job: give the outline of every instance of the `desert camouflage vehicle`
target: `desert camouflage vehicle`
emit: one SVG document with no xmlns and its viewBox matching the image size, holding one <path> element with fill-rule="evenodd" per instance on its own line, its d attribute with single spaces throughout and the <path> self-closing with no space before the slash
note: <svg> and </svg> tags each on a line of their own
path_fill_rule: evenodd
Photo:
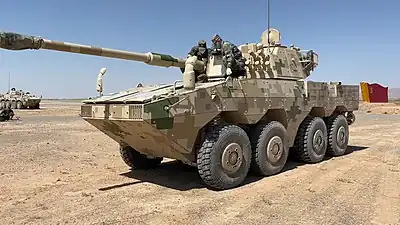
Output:
<svg viewBox="0 0 400 225">
<path fill-rule="evenodd" d="M 39 109 L 42 96 L 37 96 L 28 92 L 24 92 L 23 90 L 17 90 L 14 88 L 10 88 L 12 89 L 5 94 L 0 94 L 0 109 L 6 109 L 4 108 L 13 109 L 24 109 L 28 108 L 33 109 Z"/>
<path fill-rule="evenodd" d="M 151 168 L 160 164 L 163 158 L 172 158 L 197 167 L 200 176 L 207 186 L 217 189 L 226 189 L 238 186 L 242 183 L 250 170 L 263 176 L 267 176 L 279 173 L 283 169 L 290 151 L 301 160 L 308 163 L 321 162 L 326 154 L 337 156 L 344 154 L 349 140 L 349 127 L 355 120 L 353 112 L 358 109 L 359 99 L 359 85 L 345 85 L 340 82 L 318 82 L 305 80 L 318 65 L 318 55 L 313 51 L 302 51 L 294 46 L 287 46 L 280 44 L 280 33 L 275 29 L 268 29 L 262 35 L 259 43 L 249 43 L 238 46 L 246 58 L 247 73 L 245 77 L 235 78 L 226 75 L 221 55 L 210 55 L 207 64 L 194 57 L 180 59 L 167 55 L 156 53 L 139 53 L 54 41 L 33 36 L 29 36 L 12 33 L 1 33 L 1 47 L 12 50 L 33 49 L 45 49 L 138 61 L 157 66 L 182 68 L 183 72 L 183 81 L 162 85 L 143 85 L 112 95 L 103 95 L 83 102 L 80 117 L 120 144 L 120 151 L 124 162 L 132 168 L 143 169 Z M 208 81 L 203 83 L 195 83 L 195 71 L 208 74 Z"/>
</svg>

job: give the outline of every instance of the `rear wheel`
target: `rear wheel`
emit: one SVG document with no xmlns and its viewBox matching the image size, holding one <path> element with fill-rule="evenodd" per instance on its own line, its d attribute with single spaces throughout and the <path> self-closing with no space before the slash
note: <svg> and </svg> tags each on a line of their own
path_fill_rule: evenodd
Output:
<svg viewBox="0 0 400 225">
<path fill-rule="evenodd" d="M 40 109 L 39 105 L 40 107 L 39 103 L 38 103 L 34 105 L 29 108 L 36 109 Z"/>
<path fill-rule="evenodd" d="M 287 134 L 285 127 L 281 123 L 276 121 L 273 121 L 266 124 L 262 124 L 256 127 L 252 135 L 252 161 L 251 170 L 256 173 L 263 176 L 267 176 L 276 174 L 280 172 L 286 164 L 289 153 L 289 146 Z"/>
<path fill-rule="evenodd" d="M 355 122 L 356 118 L 353 112 L 346 112 L 344 116 L 345 116 L 347 121 L 348 125 L 351 125 Z"/>
<path fill-rule="evenodd" d="M 207 134 L 197 155 L 197 165 L 199 174 L 206 185 L 212 188 L 223 190 L 235 187 L 241 184 L 247 176 L 250 167 L 251 159 L 251 146 L 250 141 L 245 131 L 241 128 L 235 125 L 221 125 L 214 127 L 212 127 L 211 132 Z"/>
<path fill-rule="evenodd" d="M 326 123 L 327 123 L 328 135 L 328 139 L 327 154 L 331 155 L 332 156 L 339 156 L 344 154 L 347 148 L 349 139 L 349 126 L 346 118 L 342 115 L 338 115 L 334 116 L 328 117 Z"/>
<path fill-rule="evenodd" d="M 325 124 L 322 118 L 318 117 L 306 117 L 300 125 L 295 141 L 295 147 L 294 151 L 298 159 L 308 163 L 315 163 L 319 162 L 323 160 L 327 149 L 327 129 Z"/>
<path fill-rule="evenodd" d="M 149 158 L 145 155 L 144 155 L 137 151 L 133 148 L 129 146 L 123 146 L 125 147 L 120 146 L 120 154 L 123 160 L 127 165 L 133 169 L 148 169 L 157 167 L 160 164 L 163 159 L 162 157 L 153 158 Z"/>
</svg>

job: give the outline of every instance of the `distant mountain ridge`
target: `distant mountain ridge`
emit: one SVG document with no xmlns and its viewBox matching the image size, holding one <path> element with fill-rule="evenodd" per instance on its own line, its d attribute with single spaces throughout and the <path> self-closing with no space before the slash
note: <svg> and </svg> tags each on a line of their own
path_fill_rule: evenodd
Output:
<svg viewBox="0 0 400 225">
<path fill-rule="evenodd" d="M 400 99 L 400 88 L 389 88 L 388 93 L 389 100 L 390 99 Z"/>
</svg>

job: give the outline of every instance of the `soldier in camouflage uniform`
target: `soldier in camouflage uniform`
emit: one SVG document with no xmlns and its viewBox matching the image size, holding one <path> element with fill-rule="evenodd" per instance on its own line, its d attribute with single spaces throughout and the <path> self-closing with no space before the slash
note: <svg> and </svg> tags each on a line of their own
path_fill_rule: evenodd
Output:
<svg viewBox="0 0 400 225">
<path fill-rule="evenodd" d="M 224 63 L 227 69 L 226 74 L 226 75 L 230 76 L 235 77 L 245 76 L 246 71 L 245 66 L 245 59 L 242 54 L 240 50 L 233 44 L 227 41 L 222 40 L 222 39 L 217 33 L 213 38 L 212 40 L 213 44 L 211 48 L 211 54 L 216 55 L 222 55 L 223 57 Z"/>
<path fill-rule="evenodd" d="M 197 56 L 198 60 L 202 60 L 206 63 L 208 59 L 208 52 L 207 45 L 205 40 L 200 40 L 196 46 L 192 47 L 191 51 L 188 54 L 188 56 Z"/>
<path fill-rule="evenodd" d="M 6 121 L 8 120 L 12 120 L 14 116 L 14 111 L 12 109 L 8 108 L 0 110 L 0 122 Z"/>
<path fill-rule="evenodd" d="M 192 48 L 188 54 L 188 57 L 193 56 L 197 56 L 198 61 L 199 60 L 201 60 L 207 65 L 209 50 L 207 47 L 206 41 L 204 40 L 200 40 L 196 46 L 192 47 Z M 200 74 L 199 72 L 195 71 L 195 76 L 196 82 L 206 82 L 208 77 L 207 76 L 206 74 Z"/>
</svg>

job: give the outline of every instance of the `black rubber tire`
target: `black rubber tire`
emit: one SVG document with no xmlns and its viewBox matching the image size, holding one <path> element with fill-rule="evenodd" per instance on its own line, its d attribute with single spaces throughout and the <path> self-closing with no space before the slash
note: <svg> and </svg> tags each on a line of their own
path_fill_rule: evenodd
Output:
<svg viewBox="0 0 400 225">
<path fill-rule="evenodd" d="M 133 169 L 148 169 L 155 168 L 160 164 L 163 159 L 162 157 L 150 159 L 145 156 L 131 147 L 129 146 L 123 146 L 125 147 L 120 146 L 120 154 L 123 160 L 127 165 Z"/>
<path fill-rule="evenodd" d="M 40 109 L 40 104 L 38 103 L 39 104 L 35 104 L 33 107 L 33 109 Z"/>
<path fill-rule="evenodd" d="M 17 101 L 16 105 L 16 109 L 22 109 L 23 107 L 23 103 L 21 101 Z"/>
<path fill-rule="evenodd" d="M 342 115 L 335 115 L 337 116 L 332 116 L 327 118 L 326 121 L 328 133 L 327 154 L 331 156 L 339 156 L 343 155 L 346 151 L 348 145 L 349 137 L 349 126 L 346 118 Z M 338 131 L 340 127 L 343 127 L 345 132 L 345 140 L 343 144 L 339 146 L 337 142 L 337 137 Z"/>
<path fill-rule="evenodd" d="M 348 112 L 347 111 L 345 118 L 346 116 L 346 118 L 348 125 L 350 125 L 354 124 L 355 120 L 356 122 L 356 117 L 352 111 Z"/>
<path fill-rule="evenodd" d="M 11 102 L 11 109 L 16 109 L 17 106 L 17 102 L 13 100 Z"/>
<path fill-rule="evenodd" d="M 327 129 L 325 123 L 322 118 L 318 117 L 306 117 L 300 125 L 295 139 L 294 147 L 295 154 L 297 158 L 304 162 L 309 163 L 317 163 L 323 161 L 326 153 L 327 147 Z M 321 130 L 323 136 L 322 140 L 323 145 L 321 151 L 322 152 L 316 152 L 313 147 L 313 136 L 317 130 Z"/>
<path fill-rule="evenodd" d="M 252 147 L 252 161 L 251 165 L 250 170 L 258 175 L 267 176 L 273 175 L 281 172 L 287 161 L 289 153 L 289 146 L 288 137 L 286 129 L 280 122 L 276 121 L 271 121 L 271 122 L 257 126 L 252 133 L 251 137 Z M 283 149 L 281 149 L 282 152 L 278 161 L 274 162 L 270 161 L 267 156 L 267 146 L 269 142 L 274 136 L 279 136 L 283 143 Z"/>
<path fill-rule="evenodd" d="M 13 110 L 10 110 L 9 113 L 9 120 L 12 120 L 14 116 L 15 115 Z"/>
<path fill-rule="evenodd" d="M 244 130 L 238 126 L 234 125 L 221 125 L 213 127 L 210 133 L 207 133 L 205 139 L 200 148 L 197 154 L 197 166 L 198 172 L 204 183 L 209 187 L 216 189 L 223 190 L 233 188 L 239 186 L 244 180 L 246 178 L 250 168 L 251 160 L 251 144 L 249 138 Z M 222 154 L 226 146 L 232 143 L 238 143 L 242 149 L 243 154 L 242 156 L 242 162 L 239 169 L 235 173 L 231 174 L 225 172 L 221 164 Z"/>
</svg>

